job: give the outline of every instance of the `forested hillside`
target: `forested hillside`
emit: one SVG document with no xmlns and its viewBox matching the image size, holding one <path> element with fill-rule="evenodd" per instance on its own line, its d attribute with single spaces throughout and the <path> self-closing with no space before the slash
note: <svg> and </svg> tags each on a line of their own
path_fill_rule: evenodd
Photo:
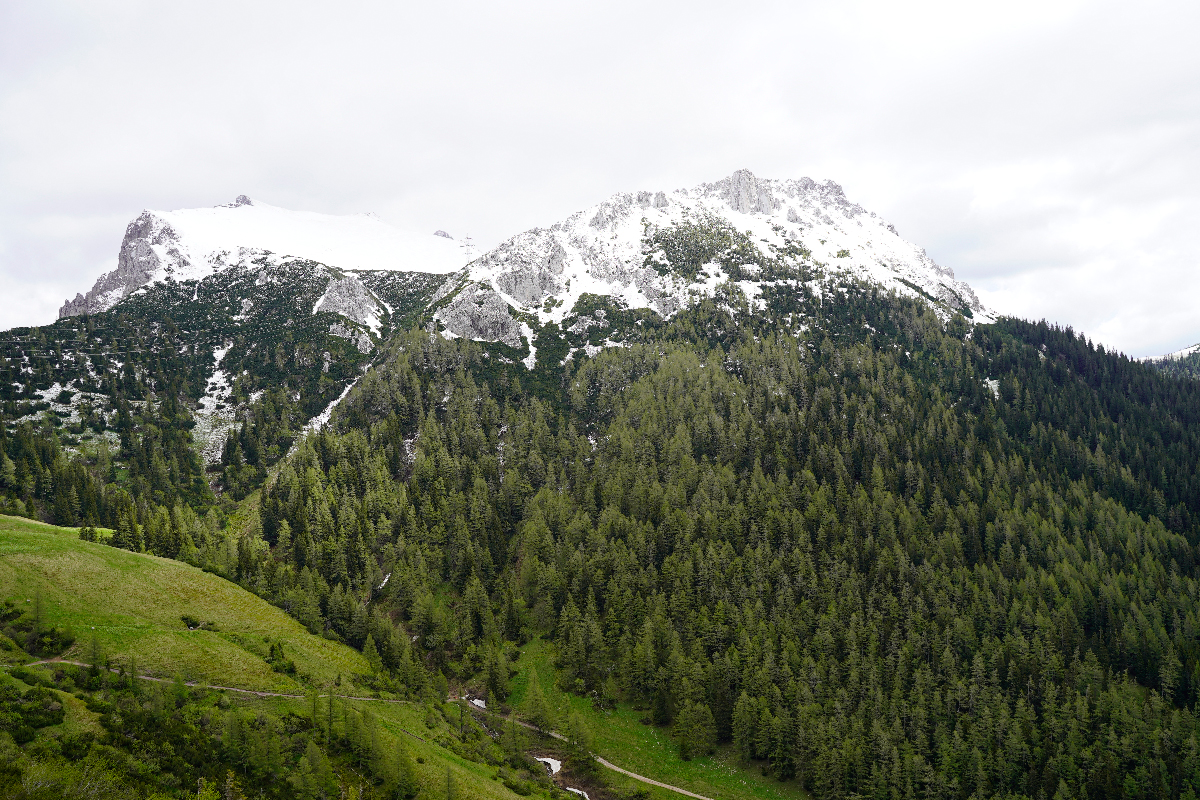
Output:
<svg viewBox="0 0 1200 800">
<path fill-rule="evenodd" d="M 633 703 L 653 725 L 667 726 L 689 758 L 731 745 L 746 766 L 807 787 L 814 797 L 1190 797 L 1200 789 L 1200 743 L 1194 709 L 1200 696 L 1200 602 L 1196 550 L 1200 537 L 1200 384 L 1174 379 L 1053 326 L 1014 321 L 979 326 L 861 283 L 831 280 L 814 292 L 766 296 L 767 312 L 753 313 L 734 291 L 663 320 L 632 321 L 612 336 L 622 344 L 593 354 L 539 351 L 534 371 L 504 356 L 504 347 L 413 332 L 394 336 L 323 432 L 308 437 L 268 475 L 236 542 L 198 490 L 116 506 L 119 544 L 210 565 L 286 609 L 306 625 L 370 651 L 403 682 L 438 674 L 504 702 L 513 644 L 544 636 L 555 643 L 560 685 L 605 707 Z M 57 450 L 49 430 L 4 434 L 6 494 L 54 497 L 55 468 L 101 487 L 129 480 Z M 266 414 L 226 445 L 226 468 L 241 469 L 274 421 Z"/>
</svg>

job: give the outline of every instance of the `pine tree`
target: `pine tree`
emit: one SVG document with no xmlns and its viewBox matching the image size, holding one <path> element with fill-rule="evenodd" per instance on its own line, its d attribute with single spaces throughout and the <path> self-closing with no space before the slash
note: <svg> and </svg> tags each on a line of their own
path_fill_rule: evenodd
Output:
<svg viewBox="0 0 1200 800">
<path fill-rule="evenodd" d="M 368 632 L 363 648 L 363 653 L 373 676 L 379 675 L 382 671 L 382 662 L 372 635 Z"/>
<path fill-rule="evenodd" d="M 706 755 L 712 752 L 715 746 L 715 726 L 711 711 L 706 704 L 687 701 L 676 717 L 672 732 L 678 743 L 680 756 L 685 762 L 697 756 Z"/>
<path fill-rule="evenodd" d="M 547 733 L 553 729 L 555 725 L 554 714 L 542 691 L 536 670 L 531 670 L 530 677 L 524 701 L 525 719 L 541 733 Z"/>
<path fill-rule="evenodd" d="M 732 733 L 734 748 L 740 761 L 744 764 L 748 764 L 753 755 L 754 746 L 755 726 L 757 719 L 757 705 L 744 690 L 739 697 L 734 710 L 732 725 Z"/>
<path fill-rule="evenodd" d="M 390 790 L 392 800 L 405 800 L 416 796 L 419 790 L 414 761 L 406 742 L 399 739 L 394 754 L 392 768 L 392 781 Z"/>
<path fill-rule="evenodd" d="M 598 768 L 592 753 L 594 745 L 592 732 L 586 720 L 582 714 L 573 710 L 568 717 L 566 727 L 567 754 L 568 760 L 573 768 L 585 773 L 593 772 Z"/>
</svg>

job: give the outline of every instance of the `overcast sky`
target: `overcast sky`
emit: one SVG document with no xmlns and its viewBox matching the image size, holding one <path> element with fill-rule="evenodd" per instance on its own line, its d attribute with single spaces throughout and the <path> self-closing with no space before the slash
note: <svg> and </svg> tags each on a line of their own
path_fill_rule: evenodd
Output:
<svg viewBox="0 0 1200 800">
<path fill-rule="evenodd" d="M 143 208 L 172 209 L 229 203 L 239 194 L 288 208 L 340 213 L 371 211 L 399 227 L 423 231 L 441 228 L 488 245 L 535 225 L 547 225 L 616 191 L 688 187 L 746 167 L 763 177 L 834 179 L 852 200 L 878 213 L 977 289 L 984 302 L 1003 313 L 1062 322 L 1135 356 L 1158 354 L 1200 341 L 1200 46 L 1200 5 L 1194 2 L 808 3 L 613 2 L 547 3 L 53 2 L 0 1 L 0 328 L 52 322 L 59 305 L 112 266 L 126 225 Z"/>
</svg>

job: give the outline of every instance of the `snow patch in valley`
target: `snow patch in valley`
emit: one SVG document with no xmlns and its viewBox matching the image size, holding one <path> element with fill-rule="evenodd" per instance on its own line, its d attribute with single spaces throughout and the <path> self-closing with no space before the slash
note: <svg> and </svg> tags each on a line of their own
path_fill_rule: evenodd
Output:
<svg viewBox="0 0 1200 800">
<path fill-rule="evenodd" d="M 528 356 L 521 361 L 528 370 L 534 370 L 536 363 L 536 348 L 534 344 L 534 334 L 531 327 L 527 323 L 521 322 L 521 336 L 525 338 L 528 343 L 529 351 Z"/>
<path fill-rule="evenodd" d="M 225 438 L 228 432 L 236 423 L 235 411 L 231 402 L 232 390 L 230 384 L 230 375 L 220 367 L 221 362 L 232 346 L 228 344 L 213 351 L 214 370 L 207 382 L 205 394 L 200 400 L 194 415 L 196 423 L 193 433 L 193 438 L 200 452 L 203 463 L 207 465 L 220 461 Z"/>
<path fill-rule="evenodd" d="M 348 384 L 339 396 L 328 404 L 322 412 L 310 420 L 304 427 L 299 437 L 297 437 L 297 443 L 307 434 L 318 430 L 328 424 L 335 409 L 350 392 L 358 382 L 357 378 L 349 384 Z"/>
</svg>

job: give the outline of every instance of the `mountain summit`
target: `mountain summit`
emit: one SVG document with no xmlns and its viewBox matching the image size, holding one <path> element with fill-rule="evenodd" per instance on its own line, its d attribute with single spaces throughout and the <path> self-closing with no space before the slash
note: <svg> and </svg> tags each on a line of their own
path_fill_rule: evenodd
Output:
<svg viewBox="0 0 1200 800">
<path fill-rule="evenodd" d="M 764 293 L 795 290 L 806 275 L 838 273 L 931 301 L 945 312 L 990 320 L 992 316 L 967 283 L 955 279 L 953 271 L 936 264 L 922 249 L 902 239 L 886 221 L 847 200 L 841 187 L 830 181 L 761 179 L 742 169 L 722 180 L 672 192 L 619 193 L 548 228 L 534 228 L 511 238 L 470 264 L 453 301 L 436 311 L 436 318 L 451 335 L 518 344 L 522 329 L 512 311 L 535 314 L 541 324 L 564 322 L 584 294 L 607 296 L 631 308 L 648 308 L 667 318 L 688 304 L 691 298 L 712 293 L 721 285 L 732 282 L 754 307 L 761 307 Z"/>
<path fill-rule="evenodd" d="M 119 253 L 117 269 L 102 275 L 88 293 L 67 301 L 59 311 L 59 318 L 107 310 L 142 286 L 165 280 L 201 280 L 229 266 L 246 263 L 263 254 L 313 261 L 340 269 L 447 273 L 461 268 L 476 255 L 471 247 L 442 236 L 416 234 L 395 228 L 371 214 L 341 216 L 283 209 L 240 196 L 232 203 L 211 208 L 190 209 L 167 212 L 146 210 L 128 225 Z"/>
</svg>

